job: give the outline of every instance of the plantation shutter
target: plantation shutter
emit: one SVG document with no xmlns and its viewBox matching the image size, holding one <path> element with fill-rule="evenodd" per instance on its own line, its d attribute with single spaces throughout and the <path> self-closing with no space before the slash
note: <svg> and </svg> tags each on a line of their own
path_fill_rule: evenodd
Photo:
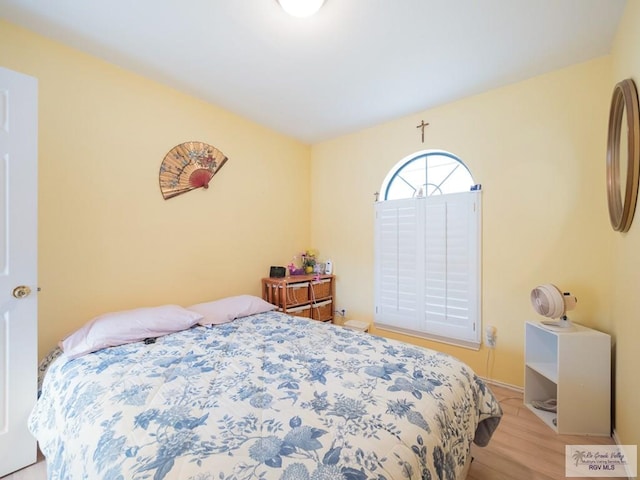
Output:
<svg viewBox="0 0 640 480">
<path fill-rule="evenodd" d="M 376 203 L 375 236 L 375 322 L 377 327 L 478 348 L 480 341 L 480 192 L 466 192 L 422 198 L 385 201 Z"/>
<path fill-rule="evenodd" d="M 387 325 L 416 329 L 420 318 L 418 294 L 419 268 L 417 261 L 419 250 L 419 232 L 421 228 L 418 224 L 419 217 L 417 210 L 419 206 L 413 198 L 376 203 L 376 231 L 375 235 L 376 255 L 376 311 Z"/>
</svg>

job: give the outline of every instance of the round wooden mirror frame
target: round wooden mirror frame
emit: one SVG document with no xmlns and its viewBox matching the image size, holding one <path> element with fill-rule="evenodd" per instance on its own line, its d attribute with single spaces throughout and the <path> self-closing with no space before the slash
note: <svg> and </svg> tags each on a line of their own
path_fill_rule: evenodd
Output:
<svg viewBox="0 0 640 480">
<path fill-rule="evenodd" d="M 640 168 L 640 123 L 637 91 L 633 80 L 629 78 L 617 83 L 613 92 L 610 109 L 607 148 L 607 159 L 606 168 L 608 205 L 611 224 L 615 231 L 627 232 L 631 226 L 636 206 Z M 622 122 L 626 110 L 627 145 L 620 145 L 622 124 Z M 626 148 L 627 164 L 626 172 L 621 172 L 620 161 L 620 148 Z"/>
</svg>

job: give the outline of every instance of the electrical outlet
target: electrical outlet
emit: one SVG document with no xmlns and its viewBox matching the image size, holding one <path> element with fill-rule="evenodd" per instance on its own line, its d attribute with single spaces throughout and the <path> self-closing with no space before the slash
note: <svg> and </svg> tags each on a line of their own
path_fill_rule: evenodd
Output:
<svg viewBox="0 0 640 480">
<path fill-rule="evenodd" d="M 495 326 L 489 325 L 485 328 L 485 343 L 487 347 L 492 349 L 496 347 L 497 339 L 497 330 Z"/>
<path fill-rule="evenodd" d="M 346 309 L 344 308 L 337 308 L 335 311 L 335 313 L 339 315 L 343 318 L 345 318 L 347 313 Z"/>
</svg>

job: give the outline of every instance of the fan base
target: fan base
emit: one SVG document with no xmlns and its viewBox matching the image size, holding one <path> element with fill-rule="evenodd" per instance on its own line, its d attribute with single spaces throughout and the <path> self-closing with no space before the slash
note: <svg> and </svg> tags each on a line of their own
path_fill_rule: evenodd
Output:
<svg viewBox="0 0 640 480">
<path fill-rule="evenodd" d="M 542 326 L 550 330 L 557 331 L 564 331 L 564 332 L 573 330 L 573 325 L 570 320 L 566 319 L 561 319 L 557 321 L 541 321 Z"/>
</svg>

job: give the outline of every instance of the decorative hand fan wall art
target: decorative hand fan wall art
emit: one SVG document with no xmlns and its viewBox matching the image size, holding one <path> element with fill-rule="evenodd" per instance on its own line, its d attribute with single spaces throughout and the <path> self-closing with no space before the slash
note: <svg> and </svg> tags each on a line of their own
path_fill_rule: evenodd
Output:
<svg viewBox="0 0 640 480">
<path fill-rule="evenodd" d="M 159 176 L 160 189 L 165 200 L 198 188 L 208 188 L 210 181 L 228 159 L 223 153 L 214 147 L 205 143 L 192 141 L 180 144 L 169 151 L 161 164 Z"/>
</svg>

